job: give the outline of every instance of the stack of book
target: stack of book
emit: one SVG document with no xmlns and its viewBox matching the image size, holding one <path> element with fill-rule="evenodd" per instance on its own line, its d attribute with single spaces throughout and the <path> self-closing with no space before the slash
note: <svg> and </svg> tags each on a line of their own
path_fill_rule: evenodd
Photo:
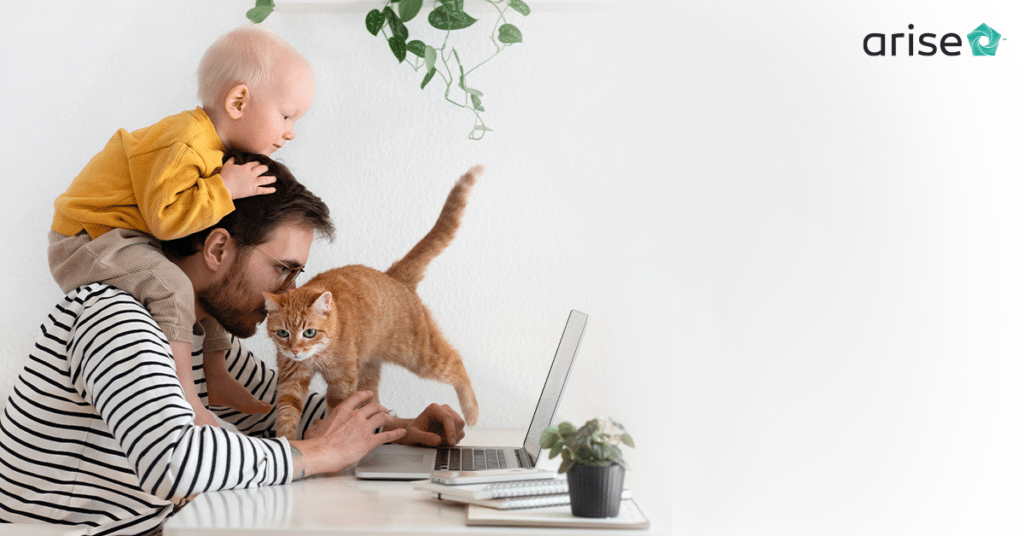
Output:
<svg viewBox="0 0 1024 536">
<path fill-rule="evenodd" d="M 554 475 L 550 473 L 538 473 L 536 478 L 497 482 L 458 484 L 446 484 L 434 481 L 417 485 L 416 489 L 426 491 L 436 495 L 438 499 L 504 510 L 566 505 L 570 504 L 567 481 L 563 475 Z M 623 499 L 632 497 L 630 489 L 623 489 Z"/>
</svg>

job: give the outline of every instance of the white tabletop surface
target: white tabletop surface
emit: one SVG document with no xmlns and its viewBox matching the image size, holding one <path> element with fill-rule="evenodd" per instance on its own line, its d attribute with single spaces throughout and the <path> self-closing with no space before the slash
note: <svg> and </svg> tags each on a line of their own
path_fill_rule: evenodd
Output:
<svg viewBox="0 0 1024 536">
<path fill-rule="evenodd" d="M 244 534 L 250 536 L 301 534 L 305 536 L 343 534 L 373 534 L 402 535 L 443 534 L 478 535 L 520 533 L 526 530 L 532 535 L 569 535 L 587 532 L 567 529 L 525 529 L 465 526 L 466 506 L 441 501 L 422 491 L 415 490 L 413 482 L 359 480 L 354 477 L 351 468 L 337 474 L 310 478 L 287 485 L 244 490 L 203 493 L 167 521 L 164 527 L 164 536 L 194 536 Z M 522 445 L 523 433 L 502 431 L 468 431 L 463 444 L 483 446 Z M 638 535 L 646 531 L 602 530 L 603 535 L 627 534 Z"/>
</svg>

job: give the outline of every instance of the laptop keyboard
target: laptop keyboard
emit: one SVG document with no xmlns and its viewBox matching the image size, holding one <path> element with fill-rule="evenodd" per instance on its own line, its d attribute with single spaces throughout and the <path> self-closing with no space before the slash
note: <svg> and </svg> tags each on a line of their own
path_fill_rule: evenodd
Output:
<svg viewBox="0 0 1024 536">
<path fill-rule="evenodd" d="M 434 470 L 441 471 L 477 470 L 490 469 L 503 469 L 508 467 L 503 450 L 488 448 L 438 448 L 436 457 Z"/>
</svg>

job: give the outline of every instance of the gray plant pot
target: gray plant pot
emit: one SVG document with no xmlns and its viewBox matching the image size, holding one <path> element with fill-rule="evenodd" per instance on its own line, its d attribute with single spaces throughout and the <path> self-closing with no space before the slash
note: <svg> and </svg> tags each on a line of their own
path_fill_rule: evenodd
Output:
<svg viewBox="0 0 1024 536">
<path fill-rule="evenodd" d="M 617 517 L 622 498 L 622 492 L 625 470 L 622 466 L 615 464 L 608 466 L 589 466 L 576 463 L 567 473 L 567 477 L 572 515 L 577 517 L 596 518 Z"/>
</svg>

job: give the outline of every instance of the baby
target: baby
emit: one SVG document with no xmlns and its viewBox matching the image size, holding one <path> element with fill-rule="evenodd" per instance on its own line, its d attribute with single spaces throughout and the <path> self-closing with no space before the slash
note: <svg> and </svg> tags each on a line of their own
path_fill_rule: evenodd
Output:
<svg viewBox="0 0 1024 536">
<path fill-rule="evenodd" d="M 234 159 L 222 160 L 227 149 L 269 155 L 294 138 L 294 123 L 307 112 L 314 98 L 314 77 L 308 61 L 280 37 L 259 26 L 251 25 L 236 29 L 220 37 L 205 53 L 198 68 L 199 96 L 203 106 L 165 118 L 150 126 L 131 132 L 121 128 L 56 200 L 48 254 L 52 274 L 64 293 L 91 282 L 104 282 L 127 291 L 145 305 L 170 342 L 176 370 L 186 397 L 196 413 L 196 425 L 218 425 L 212 414 L 200 402 L 192 375 L 191 346 L 195 321 L 195 297 L 189 278 L 161 253 L 161 241 L 175 239 L 209 227 L 235 209 L 232 200 L 274 192 L 275 177 L 261 176 L 268 168 L 254 161 L 236 166 Z M 271 406 L 257 399 L 228 374 L 225 354 L 230 345 L 226 332 L 213 321 L 204 321 L 203 361 L 211 404 L 229 406 L 247 413 L 269 413 Z"/>
</svg>

